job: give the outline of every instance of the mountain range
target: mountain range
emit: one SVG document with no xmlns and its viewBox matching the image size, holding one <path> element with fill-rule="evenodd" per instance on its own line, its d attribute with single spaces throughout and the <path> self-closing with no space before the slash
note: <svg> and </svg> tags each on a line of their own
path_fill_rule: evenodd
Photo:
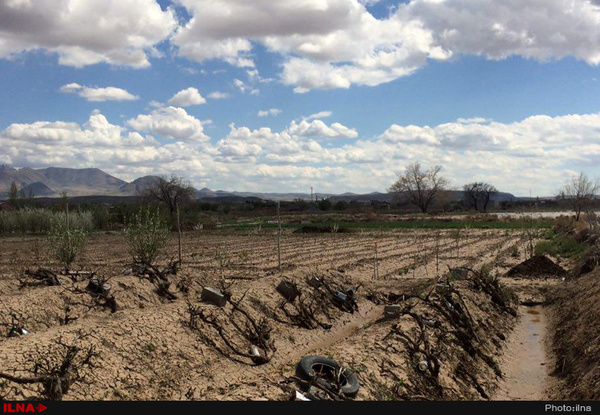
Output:
<svg viewBox="0 0 600 415">
<path fill-rule="evenodd" d="M 77 169 L 52 167 L 41 169 L 22 168 L 18 169 L 3 164 L 0 168 L 0 200 L 7 199 L 11 184 L 15 182 L 19 190 L 28 196 L 51 198 L 60 196 L 62 192 L 66 192 L 70 197 L 89 196 L 109 196 L 120 197 L 135 196 L 157 180 L 159 176 L 147 176 L 141 177 L 131 182 L 127 182 L 96 168 Z M 298 199 L 310 200 L 310 193 L 266 193 L 214 190 L 204 188 L 196 191 L 197 199 L 220 201 L 247 199 L 251 198 L 267 200 L 282 201 Z M 393 194 L 374 192 L 366 194 L 345 193 L 338 195 L 319 193 L 313 195 L 317 200 L 328 197 L 333 201 L 375 201 L 390 202 L 393 198 Z M 493 197 L 493 201 L 504 201 L 519 199 L 509 193 L 499 192 Z M 456 191 L 451 194 L 452 200 L 459 200 L 462 196 L 462 192 Z"/>
</svg>

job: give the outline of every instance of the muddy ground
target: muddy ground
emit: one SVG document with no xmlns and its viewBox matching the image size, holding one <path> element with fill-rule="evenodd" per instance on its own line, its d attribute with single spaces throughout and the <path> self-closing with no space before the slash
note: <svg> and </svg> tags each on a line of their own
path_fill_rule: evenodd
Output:
<svg viewBox="0 0 600 415">
<path fill-rule="evenodd" d="M 0 305 L 2 330 L 8 332 L 15 316 L 32 334 L 13 338 L 0 337 L 0 366 L 3 372 L 28 377 L 40 356 L 51 354 L 58 338 L 67 343 L 83 332 L 83 344 L 95 347 L 94 369 L 87 369 L 84 380 L 73 385 L 63 399 L 114 400 L 196 399 L 200 400 L 287 399 L 295 383 L 290 380 L 298 360 L 309 353 L 332 357 L 358 373 L 361 387 L 356 399 L 520 399 L 527 389 L 519 388 L 519 382 L 534 383 L 533 378 L 547 375 L 544 371 L 519 371 L 519 358 L 547 364 L 544 350 L 522 355 L 514 345 L 546 325 L 531 321 L 533 314 L 520 306 L 516 317 L 471 280 L 451 279 L 452 294 L 437 294 L 435 282 L 448 276 L 448 268 L 459 266 L 477 269 L 489 263 L 492 275 L 502 275 L 525 259 L 526 242 L 520 232 L 503 230 L 438 231 L 410 230 L 396 232 L 337 234 L 284 234 L 281 243 L 282 271 L 278 271 L 277 238 L 272 231 L 233 235 L 193 232 L 183 234 L 183 267 L 173 279 L 170 290 L 178 297 L 172 302 L 158 295 L 153 284 L 130 274 L 131 258 L 121 233 L 94 234 L 74 268 L 89 271 L 108 278 L 118 306 L 116 313 L 98 304 L 85 291 L 86 282 L 60 276 L 61 286 L 20 287 L 19 280 L 26 269 L 49 268 L 58 270 L 60 266 L 47 257 L 44 237 L 12 237 L 0 239 Z M 228 349 L 214 328 L 202 321 L 190 328 L 190 306 L 220 321 L 232 312 L 230 304 L 222 309 L 200 301 L 201 287 L 226 285 L 235 301 L 257 321 L 264 318 L 272 329 L 270 336 L 276 350 L 268 364 L 254 365 L 249 359 L 223 355 Z M 283 298 L 274 289 L 283 277 L 298 284 L 306 299 L 315 294 L 305 279 L 316 276 L 339 288 L 360 286 L 357 292 L 358 312 L 348 313 L 328 303 L 318 320 L 323 324 L 311 329 L 296 326 L 278 310 Z M 531 304 L 543 303 L 546 291 L 562 281 L 558 278 L 500 278 Z M 414 317 L 383 320 L 383 306 L 393 303 L 408 304 L 400 298 L 414 293 L 430 302 L 413 301 L 411 311 L 423 318 L 441 321 L 441 326 L 422 331 Z M 0 397 L 21 399 L 39 396 L 39 387 L 0 383 Z M 420 339 L 424 331 L 430 344 L 430 359 L 420 350 L 411 350 L 411 341 Z M 448 310 L 460 312 L 455 322 L 443 317 Z M 547 397 L 546 386 L 534 392 L 541 398 Z M 422 359 L 430 363 L 424 372 L 417 367 Z M 176 255 L 175 237 L 167 252 Z M 432 373 L 432 360 L 438 360 L 439 369 Z M 242 348 L 249 346 L 242 337 L 237 339 Z M 537 322 L 546 322 L 543 309 Z M 527 323 L 536 325 L 528 335 Z"/>
</svg>

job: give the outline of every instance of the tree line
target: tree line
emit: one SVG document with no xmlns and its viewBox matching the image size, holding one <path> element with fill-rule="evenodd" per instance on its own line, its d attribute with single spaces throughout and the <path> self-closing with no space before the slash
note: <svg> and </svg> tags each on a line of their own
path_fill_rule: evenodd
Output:
<svg viewBox="0 0 600 415">
<path fill-rule="evenodd" d="M 415 161 L 407 166 L 403 173 L 399 173 L 397 179 L 387 191 L 394 193 L 420 209 L 421 213 L 427 213 L 434 202 L 445 192 L 451 189 L 449 180 L 441 174 L 442 166 L 437 165 L 425 170 L 419 162 Z M 600 189 L 599 179 L 593 179 L 582 172 L 580 174 L 572 177 L 565 182 L 556 195 L 557 200 L 565 202 L 574 211 L 576 220 L 579 221 L 582 213 L 591 211 Z M 498 192 L 497 188 L 491 184 L 479 181 L 466 184 L 462 187 L 462 201 L 467 208 L 483 212 L 487 211 L 492 199 Z"/>
</svg>

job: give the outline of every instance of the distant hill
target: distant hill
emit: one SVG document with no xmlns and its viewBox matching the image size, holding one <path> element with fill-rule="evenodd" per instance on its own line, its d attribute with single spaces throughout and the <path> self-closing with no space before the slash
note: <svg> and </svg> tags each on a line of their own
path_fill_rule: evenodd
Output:
<svg viewBox="0 0 600 415">
<path fill-rule="evenodd" d="M 29 168 L 15 169 L 9 166 L 0 166 L 0 196 L 6 197 L 13 180 L 20 189 L 34 190 L 34 196 L 58 196 L 61 192 L 65 191 L 71 196 L 96 195 L 109 195 L 118 193 L 120 187 L 128 183 L 96 168 L 83 169 L 57 168 L 33 169 Z M 40 193 L 35 192 L 36 188 Z"/>
<path fill-rule="evenodd" d="M 55 191 L 50 188 L 45 184 L 41 182 L 36 182 L 23 187 L 22 190 L 23 194 L 27 196 L 32 195 L 35 197 L 50 197 L 55 195 Z"/>
<path fill-rule="evenodd" d="M 139 194 L 145 189 L 156 182 L 160 177 L 151 175 L 141 177 L 129 183 L 106 173 L 98 168 L 77 169 L 52 167 L 43 169 L 37 169 L 25 168 L 17 169 L 3 164 L 0 168 L 0 200 L 8 198 L 8 192 L 13 181 L 28 195 L 30 190 L 36 198 L 56 198 L 65 190 L 70 197 L 89 197 L 109 196 L 111 201 L 126 197 L 130 198 Z M 203 188 L 195 192 L 196 199 L 217 202 L 242 202 L 248 200 L 292 201 L 296 199 L 310 200 L 310 193 L 271 193 L 214 190 Z M 314 201 L 328 198 L 334 202 L 339 201 L 354 201 L 367 203 L 372 201 L 387 202 L 392 202 L 396 196 L 389 193 L 373 192 L 365 194 L 346 193 L 340 194 L 333 194 L 317 193 L 312 195 Z M 495 202 L 501 201 L 524 200 L 509 193 L 499 192 L 491 198 Z M 450 191 L 451 200 L 457 201 L 463 198 L 463 191 Z"/>
<path fill-rule="evenodd" d="M 126 183 L 120 187 L 119 191 L 122 195 L 127 196 L 133 196 L 141 194 L 144 190 L 155 183 L 159 180 L 159 176 L 144 176 L 137 179 L 130 183 Z"/>
</svg>

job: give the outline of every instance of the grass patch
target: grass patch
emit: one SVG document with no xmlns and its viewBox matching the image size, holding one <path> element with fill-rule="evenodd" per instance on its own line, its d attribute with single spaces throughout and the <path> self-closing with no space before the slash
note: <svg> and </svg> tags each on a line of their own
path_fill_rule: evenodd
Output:
<svg viewBox="0 0 600 415">
<path fill-rule="evenodd" d="M 565 234 L 552 234 L 546 235 L 547 239 L 537 243 L 535 247 L 535 255 L 546 255 L 559 256 L 565 258 L 579 258 L 587 250 L 587 245 L 583 243 L 578 242 L 571 237 Z"/>
</svg>

